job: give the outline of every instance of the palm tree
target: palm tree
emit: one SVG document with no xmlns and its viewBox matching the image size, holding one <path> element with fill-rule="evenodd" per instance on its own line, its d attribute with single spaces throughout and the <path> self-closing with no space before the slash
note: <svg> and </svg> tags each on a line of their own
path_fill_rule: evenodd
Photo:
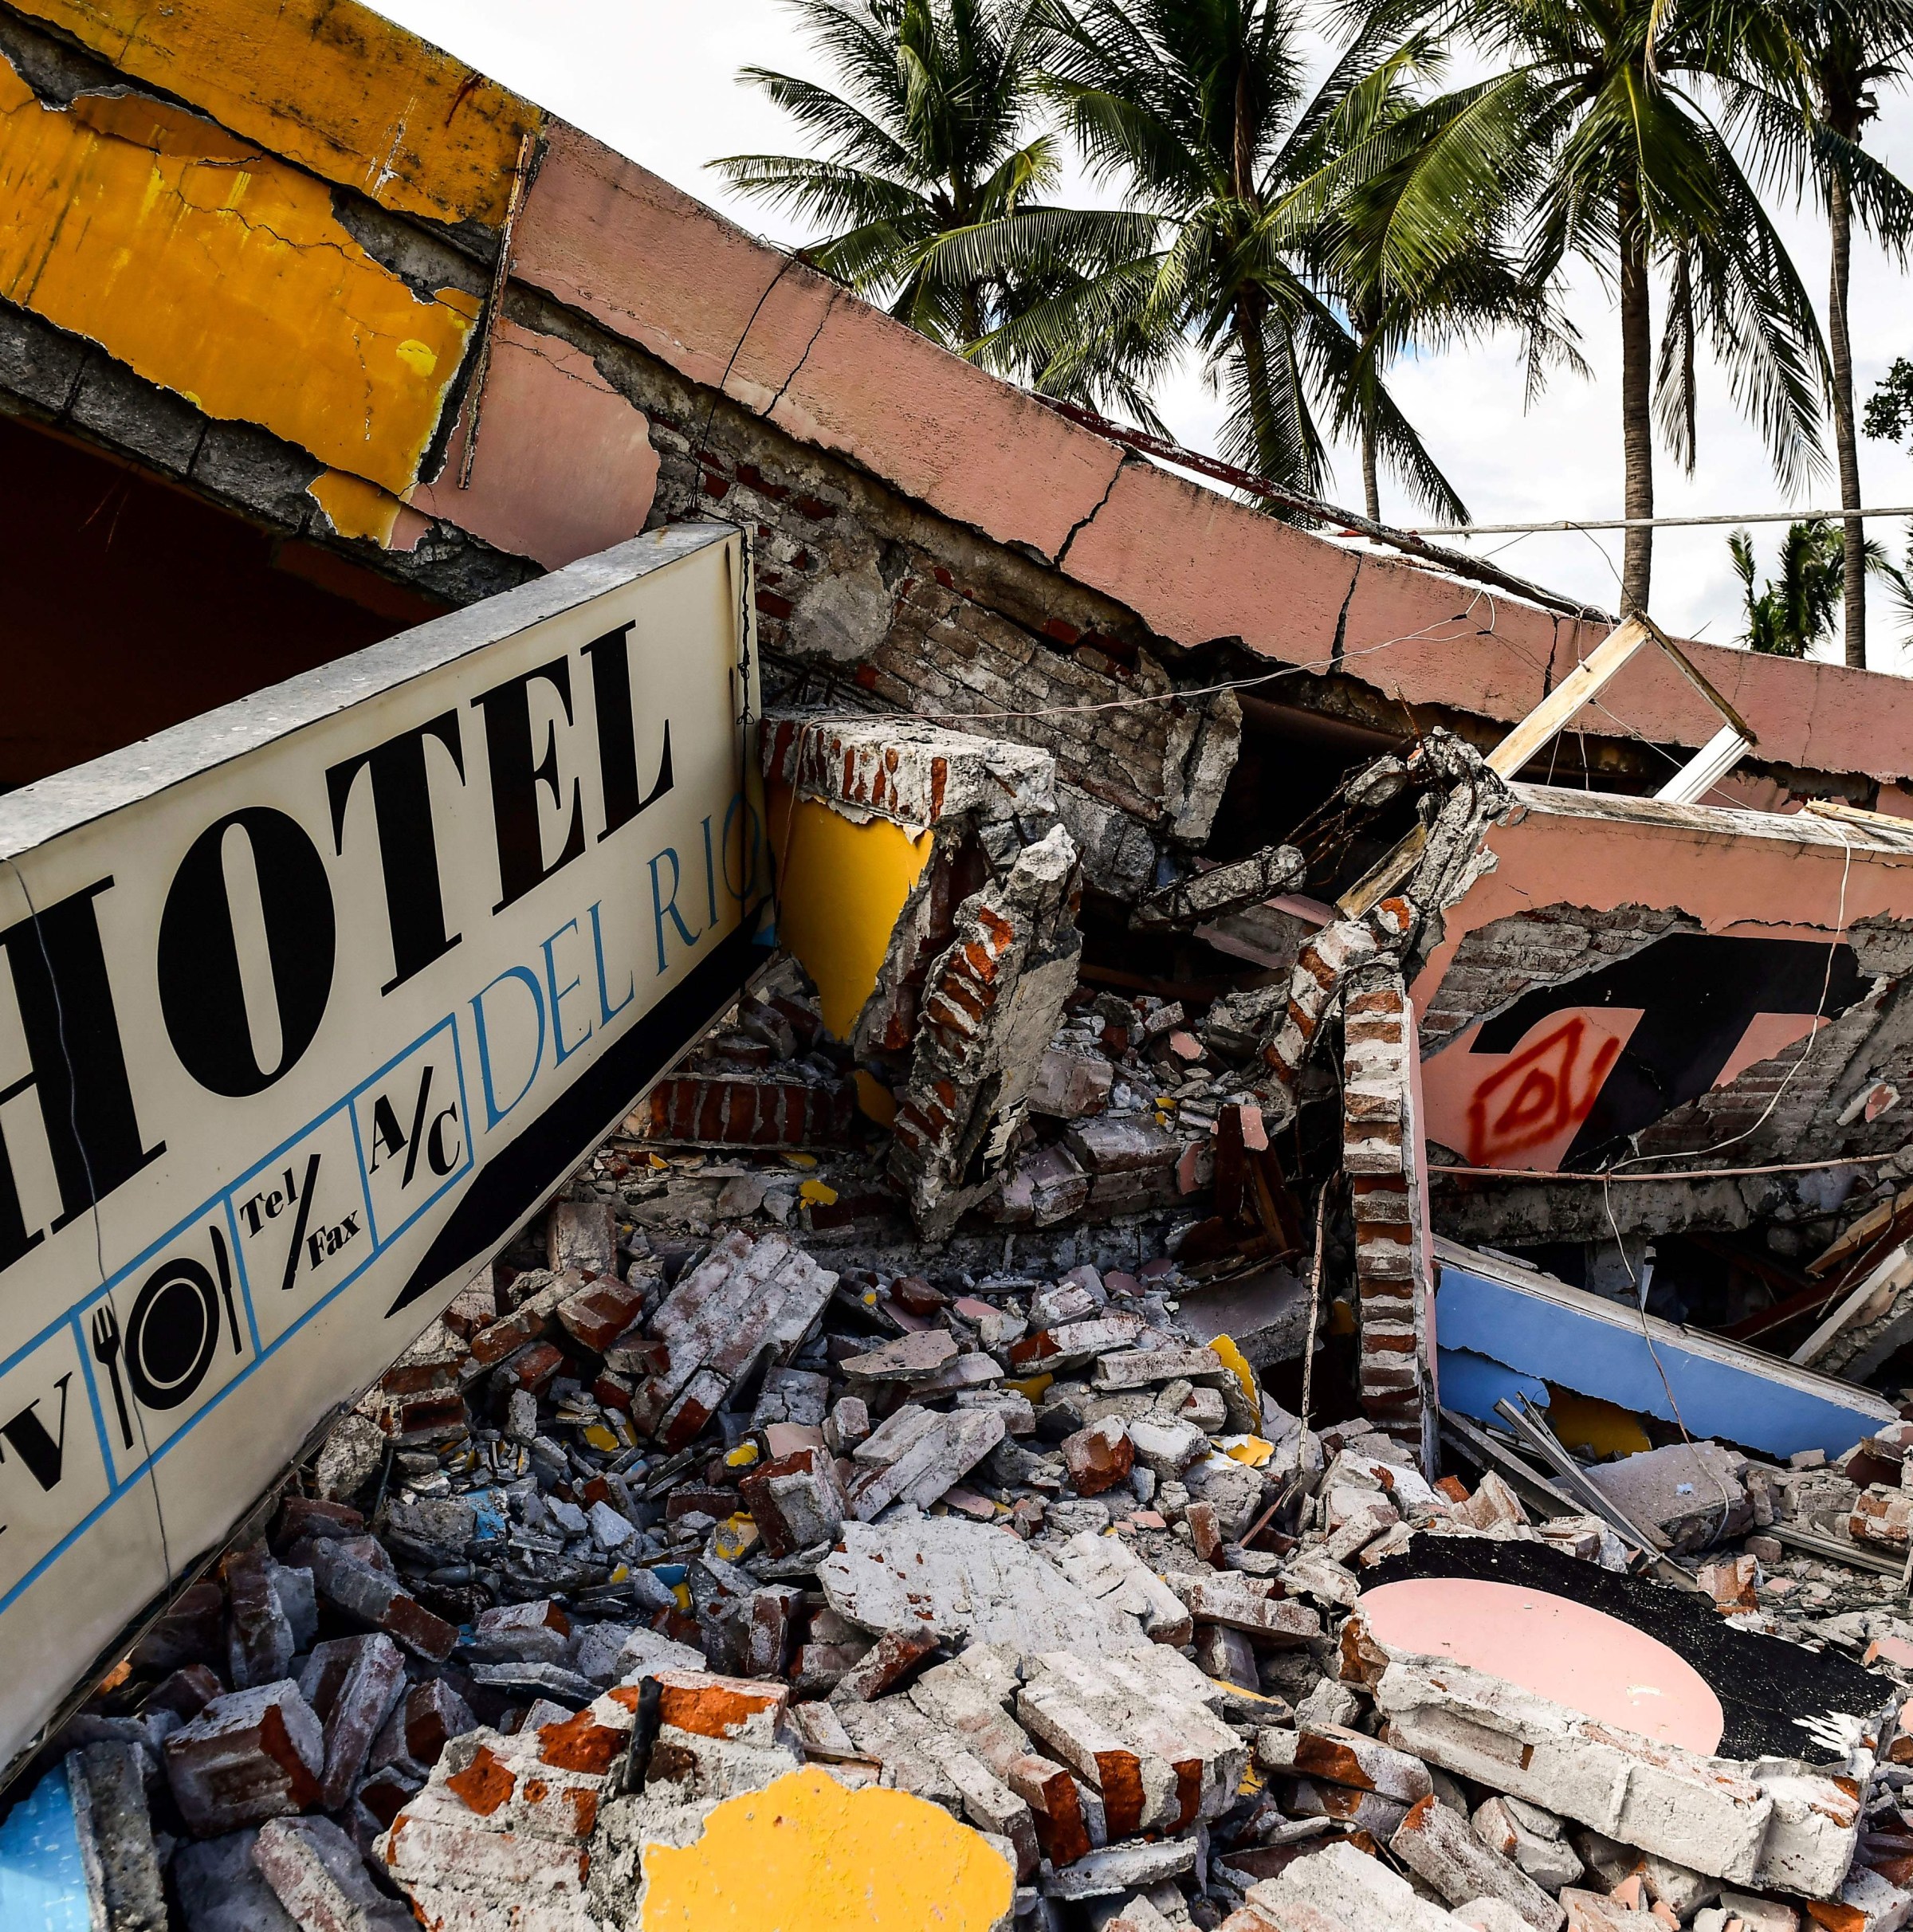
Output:
<svg viewBox="0 0 1913 1932">
<path fill-rule="evenodd" d="M 984 360 L 1030 370 L 1039 387 L 1066 395 L 1092 373 L 1117 369 L 1133 387 L 1145 388 L 1192 342 L 1228 401 L 1219 453 L 1284 487 L 1318 494 L 1326 480 L 1330 436 L 1353 429 L 1362 437 L 1370 514 L 1379 509 L 1373 474 L 1385 459 L 1420 500 L 1444 515 L 1466 515 L 1458 497 L 1388 392 L 1382 370 L 1418 331 L 1366 242 L 1387 198 L 1360 209 L 1349 197 L 1386 150 L 1384 131 L 1403 116 L 1409 80 L 1432 58 L 1425 43 L 1389 52 L 1397 37 L 1380 14 L 1363 25 L 1311 92 L 1306 80 L 1309 28 L 1293 0 L 1051 0 L 1050 83 L 1094 175 L 1118 184 L 1150 228 L 1133 251 L 1075 273 L 1044 298 L 1021 304 L 980 348 Z M 1468 285 L 1457 275 L 1440 293 L 1444 327 L 1473 328 L 1484 305 L 1512 320 L 1510 265 Z"/>
<path fill-rule="evenodd" d="M 1913 238 L 1913 196 L 1893 174 L 1864 152 L 1860 145 L 1866 125 L 1878 114 L 1878 90 L 1906 77 L 1913 56 L 1913 0 L 1791 0 L 1783 10 L 1804 77 L 1811 88 L 1820 124 L 1813 132 L 1812 175 L 1827 213 L 1831 245 L 1828 329 L 1832 367 L 1832 413 L 1843 510 L 1858 511 L 1862 503 L 1857 459 L 1848 311 L 1852 226 L 1856 218 L 1903 261 Z M 1862 518 L 1852 515 L 1844 520 L 1843 595 L 1845 662 L 1856 669 L 1866 667 L 1866 551 Z"/>
<path fill-rule="evenodd" d="M 1055 280 L 1077 264 L 1132 245 L 1136 223 L 1120 211 L 1064 210 L 1041 202 L 1060 176 L 1055 134 L 1029 132 L 1038 109 L 1038 0 L 788 0 L 841 77 L 843 92 L 756 66 L 740 72 L 819 141 L 822 157 L 740 154 L 712 162 L 738 192 L 802 216 L 823 233 L 802 251 L 807 261 L 944 345 L 961 350 L 1004 319 L 1020 278 Z"/>
<path fill-rule="evenodd" d="M 1440 57 L 1420 38 L 1404 44 L 1351 95 L 1338 116 L 1343 185 L 1334 195 L 1314 245 L 1331 297 L 1346 315 L 1358 349 L 1352 377 L 1337 397 L 1335 428 L 1355 435 L 1361 453 L 1366 515 L 1381 521 L 1377 459 L 1384 426 L 1396 408 L 1381 383 L 1382 371 L 1402 352 L 1445 349 L 1510 328 L 1520 332 L 1527 345 L 1527 399 L 1538 392 L 1550 363 L 1562 360 L 1585 374 L 1571 327 L 1544 289 L 1529 280 L 1500 235 L 1484 232 L 1436 262 L 1410 287 L 1390 273 L 1394 225 L 1401 218 L 1400 193 L 1412 172 L 1413 149 L 1391 153 L 1391 137 L 1413 124 L 1417 138 L 1426 138 L 1418 103 L 1404 81 L 1412 67 L 1425 77 L 1439 72 Z M 1459 521 L 1467 515 L 1439 473 L 1411 469 L 1406 480 L 1418 501 Z M 1419 445 L 1398 431 L 1391 439 L 1399 461 L 1411 464 Z"/>
<path fill-rule="evenodd" d="M 1755 564 L 1751 539 L 1745 529 L 1733 532 L 1727 540 L 1734 567 L 1742 584 L 1747 625 L 1742 638 L 1755 652 L 1801 658 L 1832 631 L 1834 613 L 1843 599 L 1846 550 L 1844 532 L 1827 519 L 1811 518 L 1791 522 L 1781 542 L 1779 572 L 1757 596 L 1754 588 Z M 1862 571 L 1884 578 L 1896 603 L 1913 611 L 1913 594 L 1903 571 L 1890 563 L 1881 544 L 1869 540 L 1862 548 Z"/>
<path fill-rule="evenodd" d="M 1779 578 L 1770 578 L 1763 591 L 1755 594 L 1755 558 L 1748 531 L 1734 532 L 1727 540 L 1733 564 L 1742 584 L 1746 623 L 1743 638 L 1754 652 L 1799 658 L 1830 631 L 1840 589 L 1844 545 L 1840 534 L 1825 520 L 1811 519 L 1790 523 L 1781 543 Z"/>
<path fill-rule="evenodd" d="M 1793 488 L 1822 462 L 1817 398 L 1828 363 L 1810 298 L 1722 125 L 1738 115 L 1749 131 L 1756 167 L 1782 167 L 1806 139 L 1808 104 L 1799 90 L 1797 63 L 1772 7 L 1750 0 L 1432 0 L 1427 12 L 1506 62 L 1503 70 L 1433 104 L 1400 198 L 1402 215 L 1388 266 L 1404 286 L 1413 289 L 1482 229 L 1520 210 L 1529 226 L 1528 269 L 1535 280 L 1552 283 L 1570 253 L 1589 261 L 1619 296 L 1625 516 L 1652 519 L 1655 421 L 1675 456 L 1691 472 L 1695 457 L 1696 351 L 1703 333 L 1727 372 L 1734 397 L 1762 431 L 1782 485 Z M 1652 529 L 1627 530 L 1621 582 L 1624 611 L 1645 609 L 1651 590 Z M 1651 280 L 1658 269 L 1668 283 L 1665 321 L 1656 357 L 1650 312 Z"/>
</svg>

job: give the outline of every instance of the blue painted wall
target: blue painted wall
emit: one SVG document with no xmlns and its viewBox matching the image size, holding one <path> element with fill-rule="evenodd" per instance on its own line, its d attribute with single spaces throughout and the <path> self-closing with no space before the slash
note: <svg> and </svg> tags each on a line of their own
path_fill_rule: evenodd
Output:
<svg viewBox="0 0 1913 1932">
<path fill-rule="evenodd" d="M 1817 1376 L 1809 1388 L 1775 1379 L 1767 1365 L 1774 1360 L 1745 1349 L 1743 1361 L 1721 1361 L 1660 1335 L 1652 1349 L 1640 1328 L 1613 1321 L 1605 1307 L 1589 1310 L 1475 1273 L 1444 1259 L 1437 1298 L 1440 1386 L 1444 1405 L 1474 1418 L 1492 1420 L 1494 1400 L 1522 1388 L 1538 1403 L 1537 1384 L 1550 1383 L 1672 1423 L 1676 1421 L 1670 1384 L 1687 1431 L 1695 1437 L 1718 1436 L 1783 1459 L 1798 1451 L 1817 1447 L 1836 1457 L 1881 1427 L 1885 1414 L 1880 1396 Z"/>
</svg>

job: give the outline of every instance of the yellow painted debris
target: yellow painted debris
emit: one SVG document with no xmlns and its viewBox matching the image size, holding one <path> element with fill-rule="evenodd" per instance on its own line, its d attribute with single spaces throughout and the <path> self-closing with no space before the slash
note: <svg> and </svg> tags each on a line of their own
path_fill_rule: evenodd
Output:
<svg viewBox="0 0 1913 1932">
<path fill-rule="evenodd" d="M 654 1170 L 666 1170 L 670 1164 L 665 1157 L 654 1153 L 647 1156 L 648 1164 Z"/>
<path fill-rule="evenodd" d="M 818 801 L 806 799 L 773 811 L 772 850 L 779 854 L 779 937 L 803 965 L 818 988 L 824 1027 L 836 1038 L 847 1040 L 860 1011 L 875 986 L 896 920 L 931 854 L 935 835 L 928 831 L 914 837 L 887 819 L 856 823 Z"/>
<path fill-rule="evenodd" d="M 319 504 L 336 532 L 344 537 L 369 540 L 391 548 L 401 513 L 407 509 L 397 497 L 359 477 L 340 471 L 326 469 L 308 486 L 308 492 Z"/>
<path fill-rule="evenodd" d="M 712 1545 L 715 1553 L 725 1562 L 740 1562 L 756 1548 L 761 1539 L 758 1528 L 748 1514 L 740 1512 L 724 1520 L 712 1533 Z"/>
<path fill-rule="evenodd" d="M 1246 1402 L 1258 1417 L 1261 1415 L 1260 1394 L 1253 1369 L 1237 1344 L 1228 1334 L 1220 1334 L 1212 1338 L 1208 1345 L 1239 1384 Z"/>
<path fill-rule="evenodd" d="M 1033 1404 L 1039 1402 L 1043 1395 L 1055 1380 L 1052 1373 L 1046 1372 L 1031 1377 L 1016 1380 L 1006 1380 L 1002 1386 L 1008 1389 L 1021 1394 Z"/>
<path fill-rule="evenodd" d="M 1550 1423 L 1560 1440 L 1572 1450 L 1589 1449 L 1598 1458 L 1644 1453 L 1653 1447 L 1638 1416 L 1621 1406 L 1604 1400 L 1583 1396 L 1550 1384 L 1548 1410 Z"/>
<path fill-rule="evenodd" d="M 760 1450 L 755 1442 L 744 1442 L 727 1453 L 724 1459 L 727 1466 L 734 1468 L 748 1468 L 759 1459 Z"/>
<path fill-rule="evenodd" d="M 56 25 L 124 73 L 192 103 L 238 134 L 388 207 L 454 222 L 470 217 L 494 226 L 501 219 L 522 135 L 540 124 L 538 109 L 354 0 L 171 0 L 157 7 L 140 0 L 25 0 L 21 10 Z"/>
<path fill-rule="evenodd" d="M 681 1849 L 652 1843 L 645 1847 L 638 1932 L 740 1932 L 746 1927 L 787 1932 L 991 1932 L 1010 1926 L 1015 1880 L 1009 1864 L 980 1835 L 933 1804 L 904 1791 L 871 1787 L 850 1792 L 814 1765 L 717 1805 L 697 1840 Z"/>
<path fill-rule="evenodd" d="M 80 95 L 65 111 L 45 108 L 9 63 L 0 58 L 0 296 L 96 343 L 155 384 L 194 397 L 210 416 L 256 422 L 325 462 L 395 495 L 411 485 L 465 351 L 474 299 L 424 300 L 365 252 L 335 217 L 327 186 L 182 110 L 135 96 Z M 416 342 L 431 351 L 430 373 L 400 348 Z"/>
<path fill-rule="evenodd" d="M 886 1129 L 894 1125 L 898 1105 L 894 1092 L 861 1067 L 852 1074 L 861 1110 L 869 1118 Z"/>
<path fill-rule="evenodd" d="M 615 1566 L 609 1580 L 611 1584 L 620 1584 L 628 1581 L 630 1574 L 628 1564 L 621 1561 Z"/>
<path fill-rule="evenodd" d="M 835 1204 L 839 1199 L 838 1192 L 827 1184 L 812 1178 L 800 1184 L 798 1191 L 800 1199 L 813 1205 L 829 1206 Z"/>
<path fill-rule="evenodd" d="M 1224 1453 L 1231 1459 L 1252 1468 L 1259 1468 L 1265 1465 L 1274 1455 L 1274 1444 L 1265 1439 L 1252 1435 L 1242 1435 L 1230 1438 L 1220 1439 Z"/>
<path fill-rule="evenodd" d="M 608 1453 L 615 1452 L 619 1447 L 618 1438 L 610 1427 L 601 1423 L 595 1423 L 587 1426 L 582 1433 L 586 1443 L 595 1449 Z"/>
<path fill-rule="evenodd" d="M 795 1152 L 785 1152 L 782 1156 L 786 1164 L 793 1167 L 803 1169 L 814 1168 L 817 1164 L 816 1156 L 807 1153 Z"/>
</svg>

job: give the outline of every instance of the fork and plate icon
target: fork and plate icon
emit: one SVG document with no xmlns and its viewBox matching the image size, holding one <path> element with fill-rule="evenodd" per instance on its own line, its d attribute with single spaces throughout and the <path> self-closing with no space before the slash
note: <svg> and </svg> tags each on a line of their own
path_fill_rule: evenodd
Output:
<svg viewBox="0 0 1913 1932">
<path fill-rule="evenodd" d="M 165 1412 L 187 1402 L 205 1380 L 219 1344 L 222 1304 L 234 1353 L 243 1353 L 225 1235 L 216 1225 L 209 1229 L 218 1279 L 194 1256 L 178 1255 L 160 1263 L 142 1283 L 123 1330 L 112 1301 L 103 1302 L 92 1316 L 92 1353 L 107 1372 L 123 1446 L 129 1452 L 136 1444 L 135 1421 L 128 1396 L 144 1409 Z"/>
</svg>

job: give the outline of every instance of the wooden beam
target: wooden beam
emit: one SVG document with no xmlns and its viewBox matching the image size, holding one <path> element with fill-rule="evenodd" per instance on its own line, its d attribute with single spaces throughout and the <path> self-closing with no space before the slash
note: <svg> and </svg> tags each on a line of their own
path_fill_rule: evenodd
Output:
<svg viewBox="0 0 1913 1932">
<path fill-rule="evenodd" d="M 1513 778 L 1557 736 L 1585 705 L 1592 701 L 1655 635 L 1639 617 L 1630 617 L 1611 633 L 1489 753 L 1486 763 L 1505 779 Z"/>
</svg>

